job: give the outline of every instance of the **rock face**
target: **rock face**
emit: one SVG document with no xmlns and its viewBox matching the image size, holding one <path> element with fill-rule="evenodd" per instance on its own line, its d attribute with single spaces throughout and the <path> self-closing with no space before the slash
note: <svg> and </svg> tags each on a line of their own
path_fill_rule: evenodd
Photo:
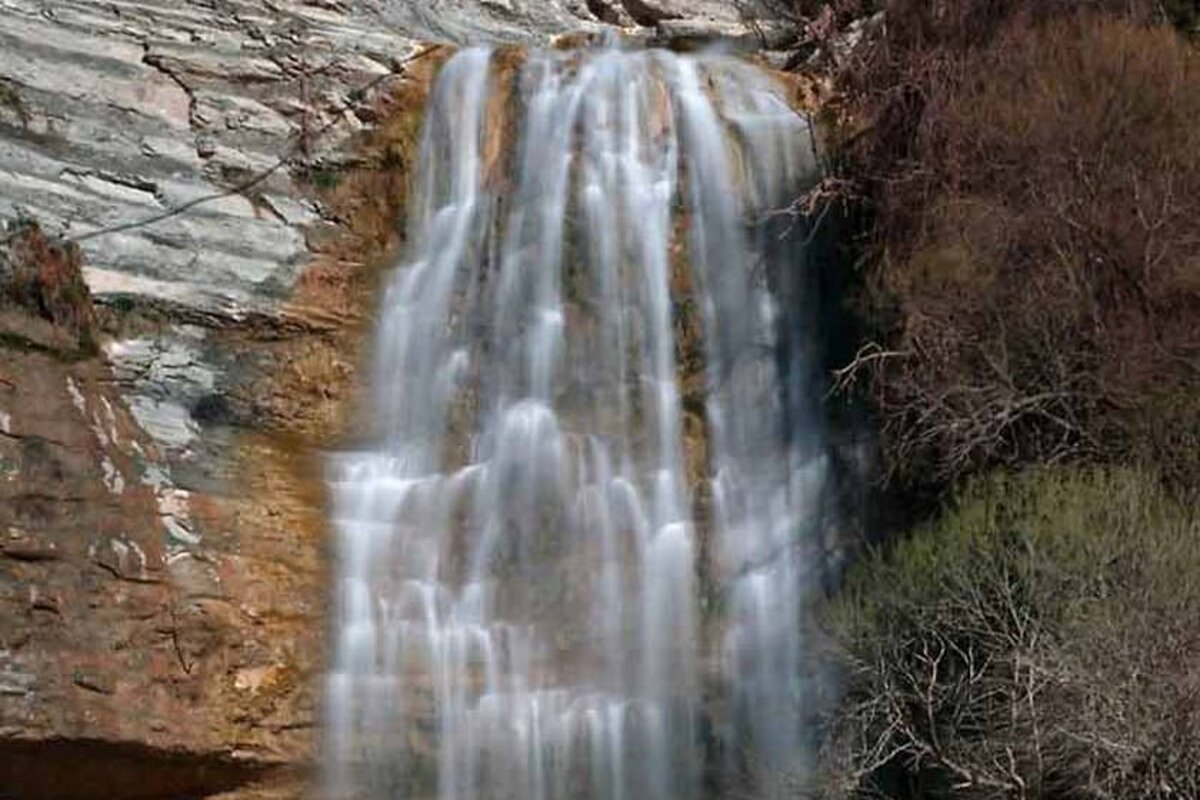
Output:
<svg viewBox="0 0 1200 800">
<path fill-rule="evenodd" d="M 185 462 L 140 422 L 119 379 L 93 346 L 99 331 L 71 331 L 45 301 L 53 286 L 39 278 L 33 303 L 18 303 L 20 279 L 37 269 L 43 279 L 73 267 L 78 281 L 78 255 L 46 246 L 27 247 L 42 236 L 31 228 L 2 253 L 4 358 L 0 362 L 0 664 L 0 787 L 18 797 L 164 797 L 243 781 L 300 749 L 286 729 L 312 717 L 300 692 L 263 692 L 264 679 L 251 680 L 265 669 L 294 684 L 307 662 L 291 655 L 300 634 L 279 636 L 312 600 L 295 592 L 299 584 L 315 585 L 316 558 L 296 547 L 280 565 L 257 562 L 270 547 L 247 534 L 234 551 L 219 541 L 201 543 L 212 524 L 228 525 L 237 520 L 215 498 L 199 495 L 178 470 Z M 115 793 L 114 775 L 145 771 L 128 795 Z M 74 299 L 83 308 L 92 307 L 85 291 Z M 245 710 L 234 709 L 235 692 L 245 700 Z"/>
<path fill-rule="evenodd" d="M 423 38 L 457 41 L 537 41 L 551 34 L 581 30 L 601 30 L 603 26 L 620 26 L 631 30 L 654 31 L 660 23 L 669 20 L 686 20 L 697 26 L 713 26 L 710 31 L 718 38 L 733 25 L 740 25 L 739 34 L 753 27 L 753 22 L 775 18 L 771 3 L 764 0 L 440 0 L 387 0 L 370 5 L 378 6 L 381 19 L 397 28 Z"/>
<path fill-rule="evenodd" d="M 330 154 L 363 122 L 355 116 L 347 92 L 389 72 L 392 60 L 411 51 L 413 42 L 374 21 L 309 3 L 205 3 L 153 2 L 110 4 L 0 0 L 0 77 L 7 89 L 0 107 L 0 216 L 30 215 L 55 235 L 85 236 L 99 228 L 131 222 L 233 187 L 268 167 L 339 118 L 314 147 Z M 320 219 L 314 205 L 299 198 L 292 171 L 281 168 L 247 192 L 230 194 L 158 223 L 89 239 L 83 243 L 89 283 L 101 294 L 130 293 L 215 312 L 257 307 L 286 295 L 308 255 L 304 227 Z"/>
<path fill-rule="evenodd" d="M 0 477 L 0 796 L 32 799 L 295 796 L 310 777 L 319 704 L 327 562 L 320 452 L 353 433 L 346 424 L 378 267 L 386 264 L 400 242 L 396 227 L 429 79 L 442 54 L 423 41 L 534 40 L 565 32 L 626 26 L 632 36 L 749 42 L 746 16 L 735 3 L 662 0 L 120 0 L 0 0 L 0 223 Z"/>
<path fill-rule="evenodd" d="M 396 242 L 392 232 L 357 238 L 346 218 L 358 210 L 335 190 L 368 155 L 361 145 L 392 99 L 424 85 L 425 77 L 389 74 L 416 46 L 368 17 L 314 5 L 163 3 L 25 3 L 0 0 L 0 218 L 32 217 L 52 237 L 81 237 L 77 254 L 31 245 L 28 230 L 0 249 L 6 288 L 0 304 L 0 686 L 0 795 L 34 799 L 203 796 L 259 784 L 298 785 L 312 759 L 325 599 L 324 517 L 317 452 L 338 437 L 370 284 L 363 266 Z M 23 292 L 23 277 L 58 271 L 84 277 L 89 345 L 43 301 L 51 292 Z M 149 225 L 118 228 L 211 195 L 224 195 Z M 281 160 L 282 167 L 240 193 L 230 190 Z M 400 192 L 378 211 L 394 219 Z M 414 128 L 421 97 L 408 102 Z"/>
</svg>

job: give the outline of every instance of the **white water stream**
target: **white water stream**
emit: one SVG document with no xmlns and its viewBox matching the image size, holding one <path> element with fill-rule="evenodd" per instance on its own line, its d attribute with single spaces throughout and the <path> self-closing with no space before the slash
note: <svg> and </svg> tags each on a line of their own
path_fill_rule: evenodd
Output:
<svg viewBox="0 0 1200 800">
<path fill-rule="evenodd" d="M 501 74 L 487 48 L 459 52 L 442 69 L 430 101 L 410 216 L 407 255 L 387 286 L 376 336 L 370 446 L 334 457 L 331 480 L 338 555 L 333 662 L 328 680 L 327 760 L 330 797 L 549 800 L 563 798 L 662 800 L 700 796 L 706 776 L 748 759 L 770 770 L 794 770 L 803 747 L 803 609 L 809 569 L 806 542 L 823 489 L 824 469 L 812 423 L 786 385 L 804 374 L 803 349 L 787 343 L 791 310 L 771 287 L 775 276 L 798 264 L 776 215 L 815 173 L 809 127 L 764 72 L 733 59 L 644 52 L 531 53 L 517 71 Z M 512 81 L 512 147 L 498 146 L 504 81 Z"/>
</svg>

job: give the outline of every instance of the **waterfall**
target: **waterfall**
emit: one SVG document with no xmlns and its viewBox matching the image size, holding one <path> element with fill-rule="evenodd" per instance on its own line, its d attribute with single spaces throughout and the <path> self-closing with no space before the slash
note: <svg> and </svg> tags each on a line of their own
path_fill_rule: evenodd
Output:
<svg viewBox="0 0 1200 800">
<path fill-rule="evenodd" d="M 535 52 L 516 58 L 477 48 L 460 51 L 443 66 L 430 99 L 409 215 L 407 254 L 386 286 L 375 342 L 368 445 L 332 456 L 330 485 L 338 558 L 326 720 L 328 789 L 331 797 L 555 800 L 578 797 L 641 800 L 698 797 L 716 774 L 802 770 L 805 710 L 803 607 L 819 557 L 815 543 L 825 467 L 808 391 L 809 356 L 793 319 L 805 305 L 788 273 L 801 268 L 804 225 L 785 209 L 816 172 L 809 125 L 765 72 L 733 58 L 605 49 L 579 53 Z"/>
</svg>

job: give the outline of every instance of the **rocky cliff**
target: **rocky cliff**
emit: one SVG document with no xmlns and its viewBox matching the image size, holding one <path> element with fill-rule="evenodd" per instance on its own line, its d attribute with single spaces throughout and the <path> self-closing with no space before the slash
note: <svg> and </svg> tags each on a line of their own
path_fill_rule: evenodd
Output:
<svg viewBox="0 0 1200 800">
<path fill-rule="evenodd" d="M 0 216 L 35 220 L 41 230 L 11 227 L 5 254 L 0 433 L 0 795 L 22 797 L 197 797 L 246 785 L 271 772 L 297 784 L 311 758 L 324 603 L 323 514 L 314 452 L 340 433 L 338 407 L 356 363 L 354 331 L 366 305 L 362 286 L 347 294 L 370 248 L 339 246 L 351 230 L 337 201 L 323 196 L 365 156 L 359 146 L 385 100 L 421 83 L 394 65 L 414 52 L 413 40 L 345 10 L 312 5 L 5 3 L 0 10 Z M 87 326 L 86 345 L 49 300 L 80 274 L 87 287 L 72 298 Z M 47 244 L 46 236 L 79 240 L 68 249 Z"/>
</svg>

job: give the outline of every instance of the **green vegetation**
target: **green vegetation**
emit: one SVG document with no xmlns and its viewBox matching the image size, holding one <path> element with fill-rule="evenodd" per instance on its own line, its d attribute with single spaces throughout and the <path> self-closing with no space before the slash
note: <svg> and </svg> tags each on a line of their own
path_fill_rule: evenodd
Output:
<svg viewBox="0 0 1200 800">
<path fill-rule="evenodd" d="M 0 110 L 9 110 L 22 125 L 27 124 L 29 120 L 29 115 L 18 89 L 11 81 L 0 79 Z"/>
<path fill-rule="evenodd" d="M 306 165 L 292 169 L 297 179 L 319 191 L 331 191 L 339 185 L 345 176 L 344 172 L 333 166 L 326 166 Z"/>
<path fill-rule="evenodd" d="M 1017 477 L 998 476 L 971 484 L 945 516 L 885 553 L 868 557 L 853 570 L 843 592 L 828 610 L 827 623 L 847 668 L 846 696 L 833 722 L 826 758 L 830 795 L 869 798 L 1135 798 L 1200 796 L 1200 628 L 1200 517 L 1170 497 L 1154 477 L 1135 470 L 1073 470 L 1042 468 Z"/>
</svg>

